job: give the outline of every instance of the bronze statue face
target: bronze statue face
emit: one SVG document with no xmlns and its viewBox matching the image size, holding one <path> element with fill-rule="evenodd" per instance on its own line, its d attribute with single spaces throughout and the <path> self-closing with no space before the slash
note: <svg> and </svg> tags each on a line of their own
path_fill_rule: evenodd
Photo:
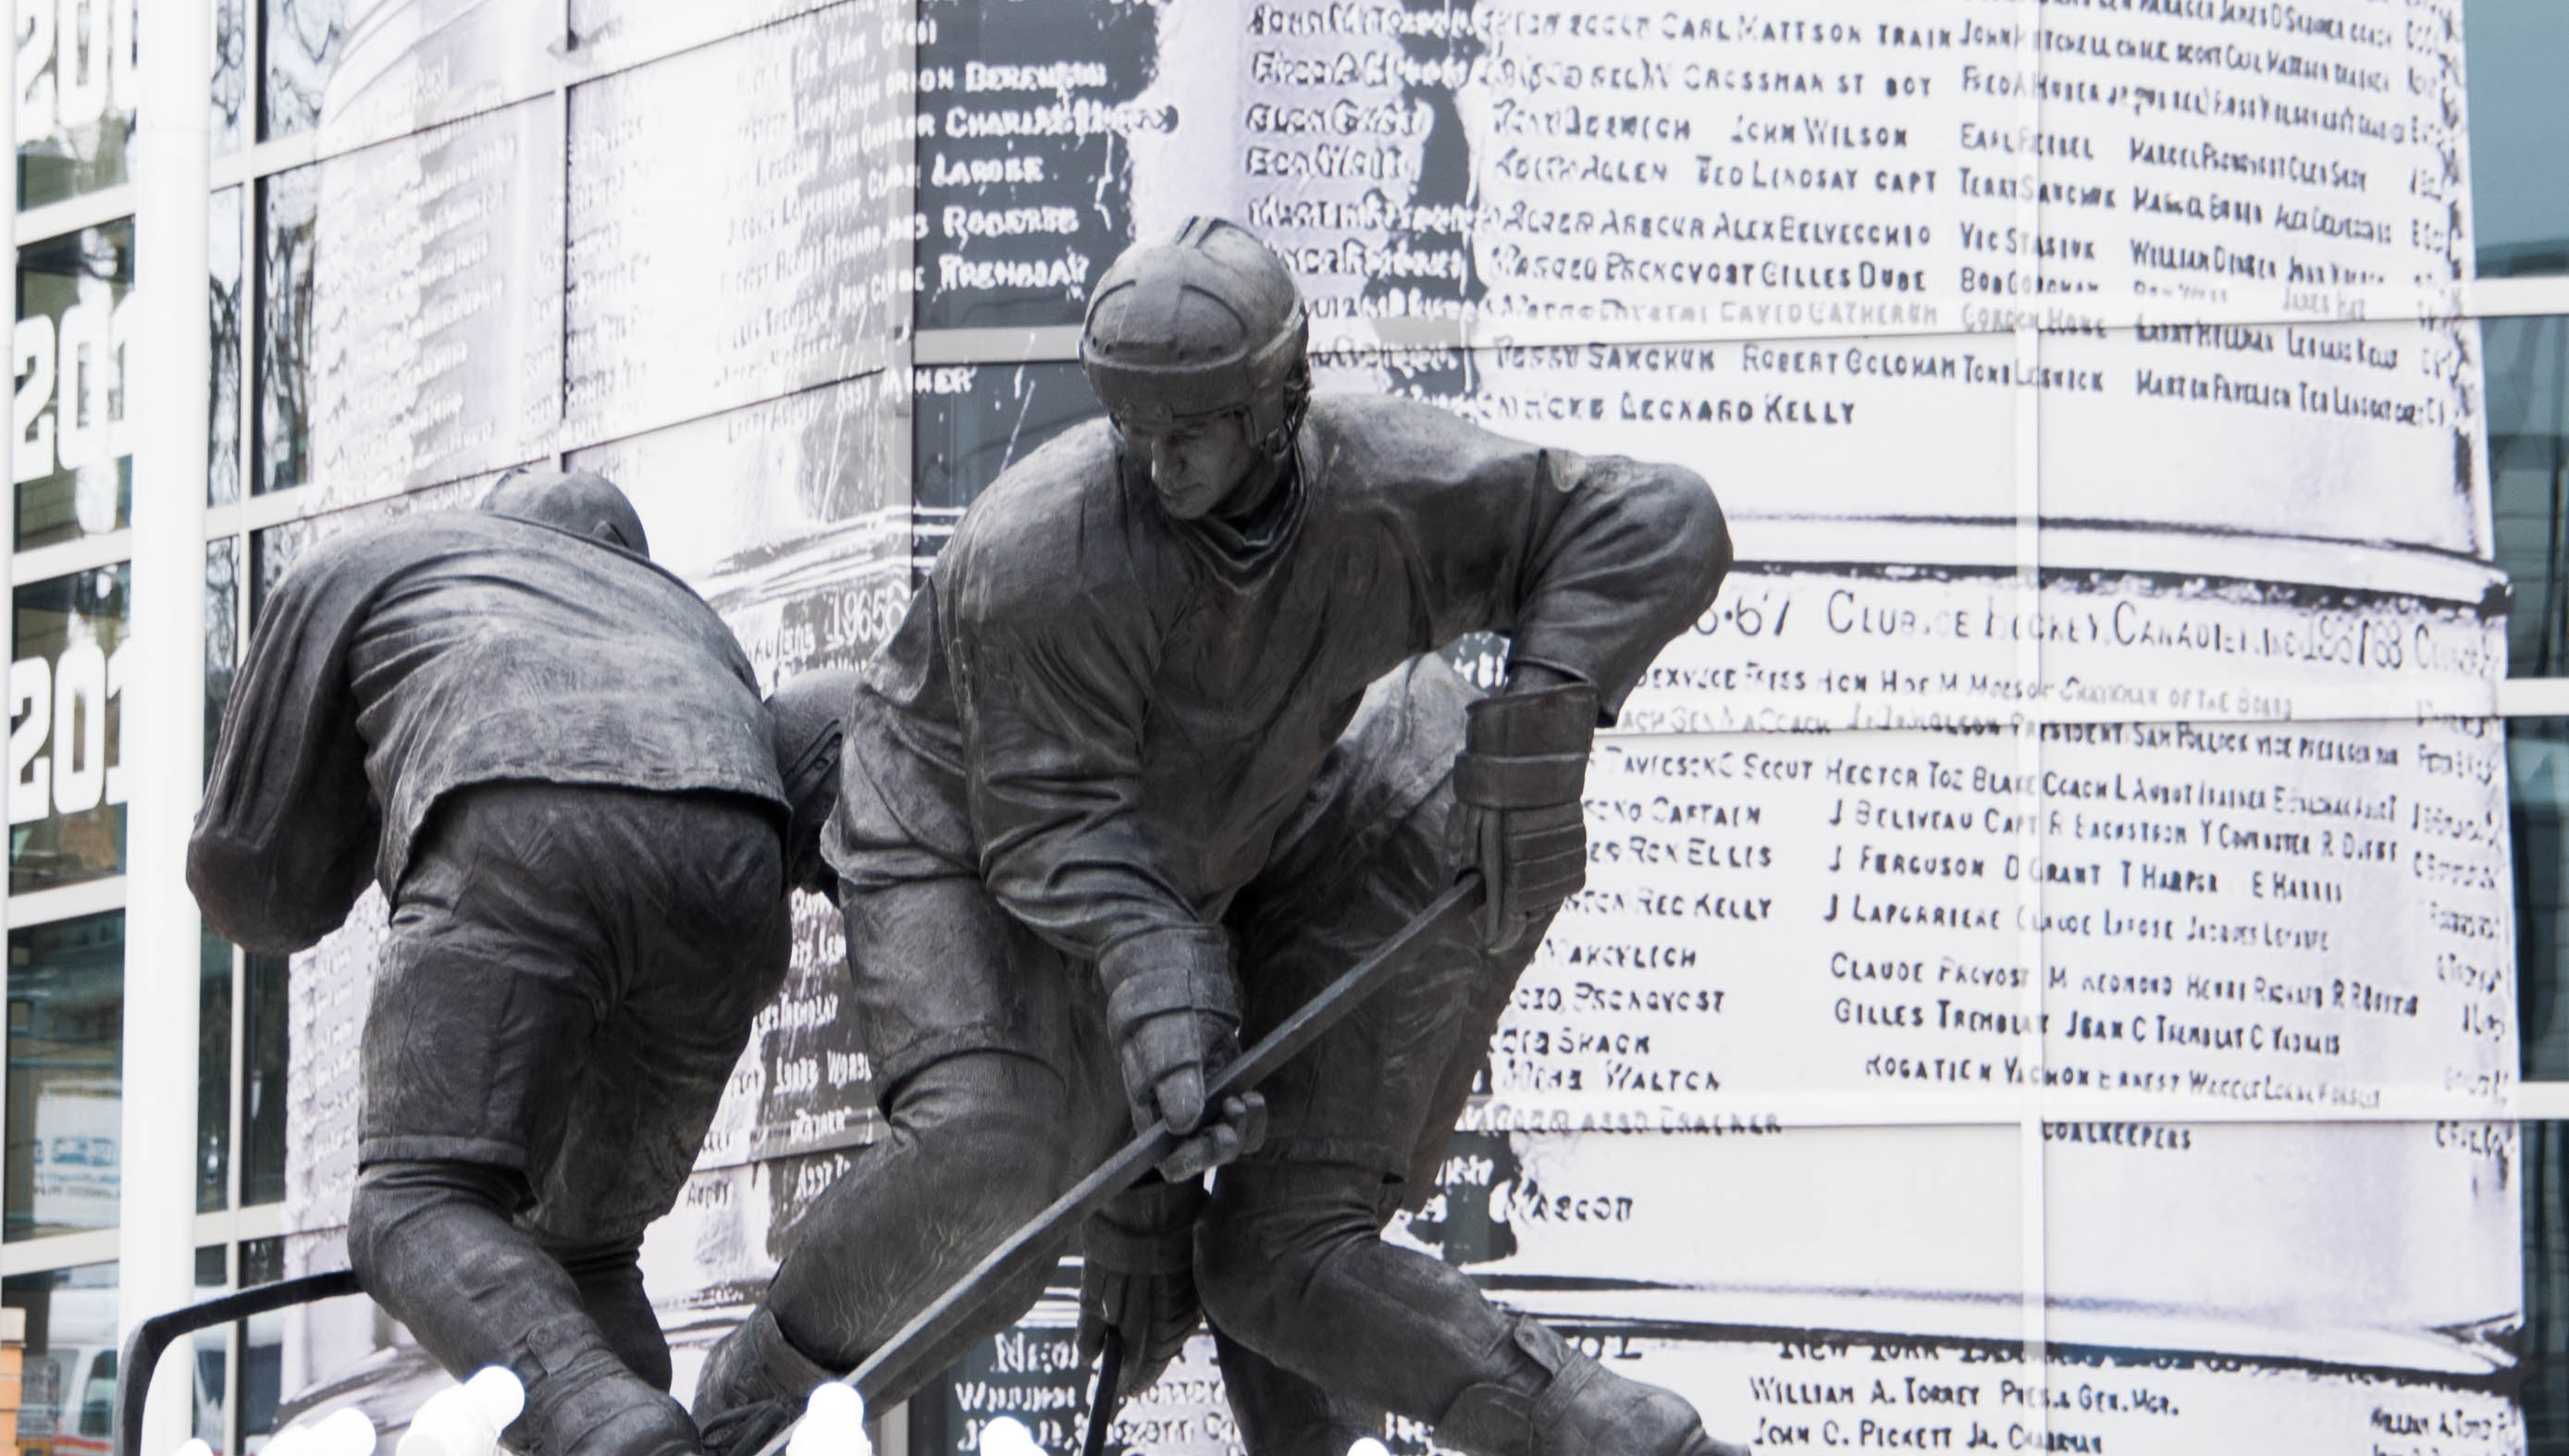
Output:
<svg viewBox="0 0 2569 1456">
<path fill-rule="evenodd" d="M 1129 420 L 1121 425 L 1128 448 L 1148 466 L 1153 490 L 1163 509 L 1178 521 L 1197 521 L 1235 501 L 1267 462 L 1248 433 L 1247 420 L 1237 412 L 1183 417 L 1158 425 Z"/>
</svg>

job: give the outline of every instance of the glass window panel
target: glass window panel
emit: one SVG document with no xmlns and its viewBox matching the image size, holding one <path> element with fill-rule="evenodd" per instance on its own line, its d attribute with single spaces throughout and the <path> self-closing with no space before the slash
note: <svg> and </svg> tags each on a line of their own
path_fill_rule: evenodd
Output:
<svg viewBox="0 0 2569 1456">
<path fill-rule="evenodd" d="M 287 1066 L 289 1057 L 288 958 L 282 956 L 248 955 L 243 979 L 244 1015 L 240 1200 L 244 1207 L 281 1202 L 285 1195 Z"/>
<path fill-rule="evenodd" d="M 124 855 L 125 795 L 120 746 L 122 651 L 127 636 L 130 565 L 120 564 L 38 581 L 16 588 L 10 682 L 10 891 L 17 894 L 121 873 Z"/>
<path fill-rule="evenodd" d="M 240 1323 L 238 1344 L 240 1351 L 239 1417 L 236 1432 L 240 1451 L 253 1454 L 262 1448 L 275 1427 L 280 1394 L 285 1316 L 279 1311 L 254 1316 Z"/>
<path fill-rule="evenodd" d="M 561 347 L 563 154 L 560 103 L 540 97 L 320 162 L 315 186 L 299 174 L 271 182 L 262 281 L 267 361 L 261 432 L 270 463 L 262 488 L 318 482 L 333 507 L 512 467 L 553 452 L 562 394 Z M 691 276 L 690 285 L 739 302 L 708 273 Z"/>
<path fill-rule="evenodd" d="M 280 1236 L 242 1241 L 239 1247 L 240 1271 L 239 1286 L 245 1288 L 278 1281 L 285 1277 L 285 1240 Z"/>
<path fill-rule="evenodd" d="M 227 1343 L 219 1329 L 197 1335 L 194 1348 L 195 1372 L 192 1395 L 193 1435 L 206 1443 L 214 1456 L 223 1456 L 229 1446 L 225 1420 Z M 200 1300 L 222 1294 L 228 1287 L 227 1247 L 217 1245 L 197 1248 L 193 1282 L 196 1297 Z"/>
<path fill-rule="evenodd" d="M 2569 1079 L 2569 1007 L 2563 1007 L 2563 909 L 2569 905 L 2569 718 L 2516 718 L 2506 720 L 2511 855 L 2516 912 L 2516 989 L 2522 1075 L 2529 1080 Z M 2497 988 L 2496 967 L 2464 967 L 2458 973 L 2487 980 L 2487 990 Z"/>
<path fill-rule="evenodd" d="M 9 941 L 5 1178 L 5 1237 L 9 1241 L 116 1226 L 118 1205 L 124 934 L 122 910 L 13 929 Z"/>
<path fill-rule="evenodd" d="M 2528 1121 L 2520 1124 L 2524 1324 L 2518 1372 L 2527 1456 L 2558 1456 L 2569 1451 L 2569 1123 Z"/>
<path fill-rule="evenodd" d="M 207 504 L 222 504 L 238 500 L 241 485 L 240 410 L 243 280 L 241 225 L 244 190 L 236 185 L 213 193 L 208 199 L 209 357 Z"/>
<path fill-rule="evenodd" d="M 574 439 L 615 439 L 869 371 L 910 314 L 908 293 L 885 288 L 894 246 L 815 246 L 815 238 L 882 238 L 895 163 L 886 147 L 854 140 L 900 134 L 892 113 L 907 115 L 907 75 L 888 77 L 874 31 L 895 8 L 830 4 L 812 14 L 581 84 L 570 90 L 564 354 L 564 424 Z M 717 158 L 688 189 L 624 185 L 614 179 L 652 174 L 679 156 Z M 674 296 L 722 298 L 721 309 L 669 308 Z M 1037 24 L 1053 5 L 1010 7 Z M 600 21 L 612 33 L 626 24 L 612 15 Z M 634 17 L 644 31 L 666 27 Z"/>
<path fill-rule="evenodd" d="M 209 149 L 217 155 L 238 150 L 246 134 L 247 78 L 246 0 L 212 0 L 214 53 L 212 59 L 209 134 Z"/>
<path fill-rule="evenodd" d="M 2569 189 L 2560 184 L 2562 156 L 2569 151 L 2569 108 L 2560 105 L 2562 76 L 2569 73 L 2569 8 L 2551 0 L 2466 0 L 2463 12 L 2474 238 L 2480 276 L 2569 272 Z"/>
<path fill-rule="evenodd" d="M 932 558 L 966 506 L 1006 468 L 1070 427 L 1103 413 L 1077 362 L 1061 361 L 1044 363 L 950 366 L 918 370 L 915 409 L 915 553 L 920 565 Z"/>
<path fill-rule="evenodd" d="M 312 129 L 319 119 L 324 87 L 340 57 L 344 0 L 263 0 L 261 41 L 263 57 L 261 136 L 267 141 Z"/>
<path fill-rule="evenodd" d="M 285 489 L 310 481 L 309 375 L 314 239 L 319 174 L 314 166 L 266 177 L 260 183 L 257 356 L 254 494 Z"/>
<path fill-rule="evenodd" d="M 205 772 L 210 773 L 219 726 L 237 661 L 236 622 L 242 543 L 236 536 L 209 543 L 206 549 L 204 663 L 205 681 L 204 726 Z"/>
<path fill-rule="evenodd" d="M 90 1456 L 107 1450 L 119 1346 L 116 1319 L 118 1266 L 108 1263 L 11 1276 L 0 1282 L 0 1303 L 27 1311 L 15 1448 L 20 1456 Z"/>
<path fill-rule="evenodd" d="M 196 1110 L 198 1126 L 198 1212 L 218 1211 L 226 1207 L 230 1155 L 231 1015 L 233 984 L 233 946 L 218 936 L 206 932 L 200 937 L 199 1058 Z"/>
<path fill-rule="evenodd" d="M 310 540 L 313 532 L 309 523 L 297 521 L 252 533 L 250 537 L 249 622 L 254 629 L 267 599 Z"/>
<path fill-rule="evenodd" d="M 127 148 L 134 134 L 138 88 L 135 39 L 137 0 L 20 0 L 16 7 L 17 59 L 20 93 L 17 106 L 19 206 L 33 207 L 128 182 Z"/>
<path fill-rule="evenodd" d="M 920 328 L 1077 324 L 1089 285 L 1132 238 L 1133 150 L 1115 130 L 1083 128 L 1058 135 L 1028 136 L 985 124 L 1002 110 L 1078 105 L 1104 113 L 1133 102 L 1150 85 L 1160 63 L 1161 7 L 1087 0 L 1036 7 L 996 0 L 927 0 L 919 6 L 923 43 L 918 47 L 919 115 L 939 124 L 917 142 L 918 215 L 930 231 L 917 247 L 924 285 L 917 308 Z M 991 218 L 1044 215 L 1047 230 L 1019 233 L 991 227 Z M 1102 82 L 1061 89 L 1045 84 L 1067 69 L 1093 72 Z M 991 84 L 1017 78 L 1025 88 L 991 92 Z M 976 63 L 983 68 L 969 90 L 958 83 Z"/>
<path fill-rule="evenodd" d="M 2569 673 L 2569 317 L 2537 316 L 2482 319 L 2481 324 L 2495 562 L 2509 574 L 2513 595 L 2508 622 L 2510 675 L 2551 676 Z"/>
<path fill-rule="evenodd" d="M 241 1360 L 237 1435 L 242 1452 L 255 1452 L 274 1428 L 280 1393 L 285 1313 L 278 1311 L 251 1317 L 237 1325 L 237 1342 Z M 284 1278 L 284 1241 L 281 1237 L 247 1241 L 241 1243 L 239 1286 L 245 1289 Z"/>
<path fill-rule="evenodd" d="M 133 280 L 133 224 L 123 219 L 25 246 L 19 251 L 18 318 L 14 328 L 16 418 L 26 422 L 11 456 L 16 489 L 15 546 L 20 549 L 114 530 L 128 524 L 131 492 L 131 447 L 125 410 L 127 367 L 124 344 L 138 316 L 126 305 Z"/>
</svg>

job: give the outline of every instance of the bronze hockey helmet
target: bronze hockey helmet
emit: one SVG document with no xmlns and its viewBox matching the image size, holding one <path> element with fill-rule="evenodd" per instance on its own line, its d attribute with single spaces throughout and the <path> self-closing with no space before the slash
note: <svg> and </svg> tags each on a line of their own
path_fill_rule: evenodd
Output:
<svg viewBox="0 0 2569 1456">
<path fill-rule="evenodd" d="M 1100 279 L 1087 311 L 1081 343 L 1081 363 L 1098 398 L 1117 420 L 1157 429 L 1191 416 L 1245 414 L 1251 437 L 1275 453 L 1286 448 L 1308 396 L 1307 318 L 1294 281 L 1279 257 L 1247 230 L 1223 218 L 1191 217 L 1170 242 L 1138 244 L 1123 252 Z"/>
<path fill-rule="evenodd" d="M 640 518 L 627 497 L 604 477 L 588 471 L 563 472 L 543 467 L 523 467 L 507 472 L 479 505 L 484 512 L 542 524 L 610 545 L 647 558 L 650 552 Z"/>
</svg>

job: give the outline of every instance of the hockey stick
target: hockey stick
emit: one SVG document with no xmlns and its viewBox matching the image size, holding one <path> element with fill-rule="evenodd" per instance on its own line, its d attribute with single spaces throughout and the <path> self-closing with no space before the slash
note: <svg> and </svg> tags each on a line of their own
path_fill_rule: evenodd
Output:
<svg viewBox="0 0 2569 1456">
<path fill-rule="evenodd" d="M 879 1390 L 913 1375 L 926 1351 L 970 1317 L 972 1303 L 1040 1260 L 1057 1256 L 1052 1243 L 1133 1183 L 1180 1142 L 1162 1123 L 1130 1144 L 1005 1241 L 903 1328 L 842 1383 Z M 261 1285 L 152 1316 L 135 1327 L 124 1350 L 111 1434 L 111 1456 L 138 1456 L 144 1405 L 159 1358 L 181 1336 L 251 1315 L 360 1291 L 353 1273 L 339 1270 Z M 1345 972 L 1214 1079 L 1206 1094 L 1209 1106 L 1256 1085 L 1330 1029 L 1388 977 L 1403 951 L 1455 910 L 1480 899 L 1481 877 L 1470 871 L 1366 958 Z M 1121 1371 L 1109 1366 L 1097 1397 L 1087 1444 L 1096 1448 L 1113 1413 L 1113 1386 Z M 790 1424 L 762 1447 L 757 1456 L 779 1456 L 795 1428 Z"/>
<path fill-rule="evenodd" d="M 1117 1398 L 1116 1388 L 1121 1378 L 1123 1358 L 1122 1337 L 1118 1330 L 1111 1325 L 1104 1329 L 1097 1373 L 1097 1383 L 1082 1450 L 1083 1456 L 1104 1456 L 1106 1433 L 1116 1412 Z"/>
<path fill-rule="evenodd" d="M 992 1250 L 842 1381 L 865 1393 L 908 1388 L 930 1372 L 920 1368 L 928 1353 L 967 1324 L 992 1292 L 1020 1275 L 1059 1257 L 1059 1241 L 1174 1150 L 1183 1139 L 1158 1122 Z M 1206 1107 L 1254 1087 L 1328 1031 L 1391 975 L 1410 946 L 1459 909 L 1482 900 L 1482 877 L 1469 871 L 1370 954 L 1343 973 L 1237 1060 L 1223 1067 L 1206 1090 Z M 790 1424 L 765 1443 L 755 1456 L 780 1456 L 794 1431 Z M 1111 1386 L 1098 1403 L 1111 1416 Z"/>
</svg>

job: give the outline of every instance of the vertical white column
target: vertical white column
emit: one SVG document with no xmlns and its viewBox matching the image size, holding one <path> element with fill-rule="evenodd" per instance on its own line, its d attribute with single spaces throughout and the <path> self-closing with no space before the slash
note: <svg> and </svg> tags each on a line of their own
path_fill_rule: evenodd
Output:
<svg viewBox="0 0 2569 1456">
<path fill-rule="evenodd" d="M 122 758 L 129 786 L 121 1175 L 120 1329 L 192 1299 L 200 918 L 184 877 L 184 850 L 201 786 L 204 507 L 209 356 L 207 310 L 207 157 L 212 45 L 210 0 L 140 0 L 139 136 L 132 154 L 136 193 L 137 290 L 144 312 L 127 362 L 135 447 L 130 670 L 123 696 Z M 192 1346 L 183 1341 L 160 1364 L 140 1448 L 150 1456 L 167 1456 L 189 1434 Z"/>
<path fill-rule="evenodd" d="M 0 214 L 8 218 L 5 254 L 8 262 L 6 318 L 14 349 L 17 297 L 17 256 L 14 226 L 16 207 L 17 101 L 21 89 L 15 83 L 16 9 L 12 6 L 8 8 L 11 30 L 11 84 L 0 89 L 0 138 L 5 139 L 8 156 Z M 9 482 L 0 498 L 0 610 L 6 610 L 8 626 L 0 631 L 0 672 L 14 656 L 14 598 L 15 505 L 14 446 L 16 430 L 0 430 L 0 482 Z M 5 896 L 7 869 L 0 863 L 0 949 L 5 947 L 9 920 Z M 6 824 L 10 775 L 0 772 L 0 824 Z M 7 958 L 0 953 L 0 1001 L 5 1001 Z M 6 1117 L 5 1075 L 0 1075 L 0 1122 Z"/>
</svg>

